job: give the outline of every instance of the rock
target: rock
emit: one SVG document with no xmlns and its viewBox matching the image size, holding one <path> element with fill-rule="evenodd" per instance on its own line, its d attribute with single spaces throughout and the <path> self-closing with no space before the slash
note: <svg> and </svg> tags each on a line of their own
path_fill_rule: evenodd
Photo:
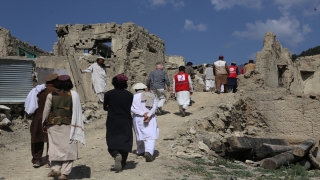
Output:
<svg viewBox="0 0 320 180">
<path fill-rule="evenodd" d="M 200 158 L 203 156 L 201 154 L 195 153 L 189 153 L 181 152 L 177 152 L 176 156 L 180 158 Z"/>
<path fill-rule="evenodd" d="M 191 127 L 189 131 L 191 135 L 192 133 L 193 135 L 197 133 L 196 132 L 194 127 Z"/>
<path fill-rule="evenodd" d="M 209 147 L 211 146 L 211 140 L 208 138 L 204 138 L 203 141 L 203 143 Z"/>
<path fill-rule="evenodd" d="M 207 153 L 211 150 L 209 148 L 205 143 L 204 145 L 203 141 L 199 141 L 198 144 L 198 148 L 202 151 L 203 151 Z"/>
<path fill-rule="evenodd" d="M 255 135 L 257 131 L 257 128 L 253 126 L 247 126 L 246 129 L 247 130 L 246 134 L 251 135 Z"/>
</svg>

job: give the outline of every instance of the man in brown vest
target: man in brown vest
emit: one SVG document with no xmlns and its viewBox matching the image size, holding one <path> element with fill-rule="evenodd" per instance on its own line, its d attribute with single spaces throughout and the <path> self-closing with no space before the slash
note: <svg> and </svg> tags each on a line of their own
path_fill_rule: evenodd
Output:
<svg viewBox="0 0 320 180">
<path fill-rule="evenodd" d="M 31 152 L 33 157 L 32 160 L 33 165 L 35 168 L 40 167 L 43 152 L 44 148 L 44 142 L 47 142 L 47 152 L 49 147 L 48 140 L 48 135 L 42 131 L 42 120 L 43 112 L 47 96 L 50 93 L 59 90 L 54 87 L 54 84 L 59 75 L 55 74 L 52 74 L 47 77 L 46 78 L 46 88 L 38 94 L 38 107 L 34 114 L 34 117 L 30 127 L 31 139 Z M 46 168 L 50 168 L 48 154 L 46 157 Z"/>
<path fill-rule="evenodd" d="M 249 60 L 249 62 L 246 66 L 245 64 L 244 71 L 245 73 L 250 71 L 254 71 L 255 69 L 255 67 L 254 60 Z"/>
</svg>

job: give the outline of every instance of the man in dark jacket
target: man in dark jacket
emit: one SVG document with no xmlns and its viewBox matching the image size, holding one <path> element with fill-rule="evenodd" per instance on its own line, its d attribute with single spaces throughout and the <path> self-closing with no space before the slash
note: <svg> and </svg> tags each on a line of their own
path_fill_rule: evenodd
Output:
<svg viewBox="0 0 320 180">
<path fill-rule="evenodd" d="M 55 74 L 52 74 L 47 77 L 46 78 L 46 88 L 38 94 L 38 107 L 34 114 L 34 117 L 30 127 L 31 139 L 31 151 L 33 158 L 32 157 L 32 162 L 34 167 L 40 167 L 43 152 L 44 148 L 44 142 L 47 142 L 47 152 L 49 147 L 48 140 L 48 135 L 42 131 L 42 120 L 43 112 L 47 96 L 49 93 L 59 90 L 54 87 L 54 84 L 59 75 Z M 47 154 L 46 159 L 46 168 L 50 168 L 49 161 L 49 157 Z"/>
</svg>

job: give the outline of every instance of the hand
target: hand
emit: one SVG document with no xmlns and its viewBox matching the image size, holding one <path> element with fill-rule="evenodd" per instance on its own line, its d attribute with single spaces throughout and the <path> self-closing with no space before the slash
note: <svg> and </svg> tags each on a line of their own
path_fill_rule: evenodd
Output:
<svg viewBox="0 0 320 180">
<path fill-rule="evenodd" d="M 190 95 L 194 94 L 192 93 L 194 92 L 190 92 Z"/>
<path fill-rule="evenodd" d="M 145 112 L 143 116 L 146 117 L 148 117 L 148 112 Z"/>
<path fill-rule="evenodd" d="M 170 92 L 170 87 L 167 87 L 167 92 Z"/>
<path fill-rule="evenodd" d="M 145 124 L 146 123 L 150 122 L 151 118 L 151 117 L 146 116 L 144 119 Z"/>
<path fill-rule="evenodd" d="M 147 88 L 147 92 L 150 92 L 150 88 Z"/>
<path fill-rule="evenodd" d="M 42 129 L 43 134 L 44 133 L 48 133 L 47 130 L 47 126 L 43 126 Z"/>
</svg>

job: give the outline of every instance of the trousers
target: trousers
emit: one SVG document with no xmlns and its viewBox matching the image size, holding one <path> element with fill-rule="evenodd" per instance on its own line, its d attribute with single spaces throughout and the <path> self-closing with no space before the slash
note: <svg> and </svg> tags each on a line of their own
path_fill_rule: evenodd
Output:
<svg viewBox="0 0 320 180">
<path fill-rule="evenodd" d="M 147 152 L 151 154 L 152 155 L 154 154 L 155 144 L 156 140 L 152 140 L 148 139 L 147 140 L 139 141 L 138 140 L 136 141 L 137 147 L 137 154 L 139 154 Z"/>
<path fill-rule="evenodd" d="M 32 160 L 32 163 L 37 163 L 42 161 L 42 157 L 44 148 L 44 142 L 39 142 L 35 143 L 31 143 L 31 148 L 32 158 L 33 156 Z M 49 143 L 47 143 L 46 156 L 46 164 L 49 164 L 49 158 L 48 153 Z"/>
<path fill-rule="evenodd" d="M 75 161 L 72 160 L 68 160 L 70 161 L 51 161 L 51 170 L 56 171 L 54 172 L 59 172 L 60 170 L 61 174 L 68 175 L 69 175 L 71 171 L 73 166 L 73 162 Z"/>
</svg>

